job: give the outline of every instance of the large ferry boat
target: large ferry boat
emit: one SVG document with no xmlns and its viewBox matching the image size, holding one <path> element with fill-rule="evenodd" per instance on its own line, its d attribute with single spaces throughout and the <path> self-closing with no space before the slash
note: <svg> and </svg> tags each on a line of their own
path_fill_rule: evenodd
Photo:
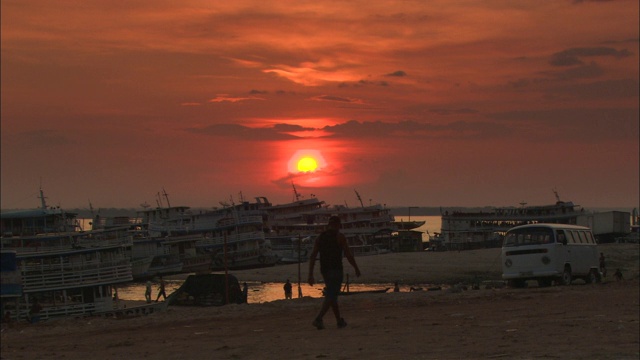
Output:
<svg viewBox="0 0 640 360">
<path fill-rule="evenodd" d="M 2 213 L 0 217 L 2 235 L 1 244 L 3 253 L 15 251 L 15 262 L 16 272 L 20 275 L 21 294 L 8 298 L 2 297 L 2 309 L 15 320 L 34 319 L 45 319 L 62 316 L 99 314 L 114 310 L 113 296 L 115 291 L 115 286 L 132 280 L 132 269 L 130 259 L 132 240 L 126 227 L 95 231 L 82 231 L 77 220 L 77 214 L 66 212 L 59 208 L 47 207 L 42 190 L 40 190 L 41 208 L 33 210 L 6 212 Z M 35 305 L 38 309 L 37 314 L 30 310 Z"/>
<path fill-rule="evenodd" d="M 584 213 L 584 209 L 570 201 L 562 202 L 556 192 L 556 203 L 550 205 L 530 206 L 522 202 L 520 207 L 499 207 L 486 211 L 473 212 L 455 211 L 451 212 L 447 211 L 441 214 L 442 223 L 439 238 L 431 240 L 439 243 L 431 246 L 442 247 L 452 250 L 457 250 L 494 247 L 500 247 L 505 234 L 510 228 L 521 225 L 541 223 L 576 224 L 579 216 Z"/>
<path fill-rule="evenodd" d="M 155 258 L 166 259 L 167 265 L 172 260 L 178 260 L 182 267 L 178 272 L 184 273 L 218 271 L 226 269 L 234 269 L 271 266 L 275 264 L 278 258 L 272 251 L 269 243 L 265 237 L 264 223 L 266 216 L 261 208 L 267 205 L 260 201 L 252 203 L 243 200 L 238 204 L 221 203 L 223 207 L 210 210 L 194 210 L 185 206 L 171 206 L 165 192 L 166 206 L 159 200 L 159 207 L 145 210 L 139 213 L 142 226 L 147 232 L 146 241 L 156 240 L 160 252 Z M 153 262 L 150 271 L 153 271 Z"/>
<path fill-rule="evenodd" d="M 192 225 L 193 214 L 189 207 L 183 206 L 171 206 L 165 191 L 167 206 L 160 202 L 158 207 L 154 208 L 145 207 L 142 211 L 138 211 L 137 218 L 139 222 L 136 238 L 134 237 L 133 259 L 153 258 L 145 277 L 178 273 L 199 273 L 209 271 L 212 260 L 208 255 L 197 253 L 197 243 L 205 236 L 200 232 L 195 232 Z"/>
<path fill-rule="evenodd" d="M 341 231 L 345 236 L 352 251 L 357 255 L 375 254 L 388 252 L 391 245 L 392 233 L 398 230 L 394 218 L 389 209 L 380 204 L 364 205 L 359 194 L 355 192 L 361 206 L 357 207 L 350 207 L 346 205 L 339 205 L 331 206 L 313 196 L 305 199 L 296 191 L 294 186 L 295 201 L 290 203 L 265 207 L 267 213 L 270 232 L 269 237 L 273 238 L 272 243 L 277 244 L 288 244 L 288 253 L 294 259 L 300 258 L 305 260 L 313 245 L 313 239 L 325 229 L 330 216 L 340 216 L 342 223 Z M 298 251 L 302 253 L 296 257 Z"/>
<path fill-rule="evenodd" d="M 228 269 L 239 269 L 272 266 L 278 262 L 278 255 L 274 253 L 266 236 L 267 231 L 265 226 L 266 216 L 263 207 L 268 205 L 263 201 L 259 200 L 252 203 L 242 199 L 239 204 L 230 204 L 224 203 L 222 208 L 201 212 L 193 215 L 190 220 L 190 231 L 203 234 L 203 237 L 196 242 L 197 253 L 208 254 L 212 259 L 211 269 L 217 271 Z"/>
</svg>

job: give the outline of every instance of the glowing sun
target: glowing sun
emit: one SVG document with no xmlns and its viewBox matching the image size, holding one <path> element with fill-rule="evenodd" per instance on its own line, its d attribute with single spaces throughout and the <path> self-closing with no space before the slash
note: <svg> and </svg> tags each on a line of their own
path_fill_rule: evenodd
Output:
<svg viewBox="0 0 640 360">
<path fill-rule="evenodd" d="M 314 158 L 310 157 L 306 157 L 302 158 L 298 161 L 297 166 L 298 171 L 303 172 L 311 172 L 316 170 L 318 166 L 317 162 Z"/>
<path fill-rule="evenodd" d="M 288 169 L 290 173 L 312 173 L 320 170 L 326 167 L 326 162 L 324 158 L 320 152 L 315 150 L 304 149 L 306 150 L 299 150 L 293 155 L 289 161 L 288 165 Z"/>
</svg>

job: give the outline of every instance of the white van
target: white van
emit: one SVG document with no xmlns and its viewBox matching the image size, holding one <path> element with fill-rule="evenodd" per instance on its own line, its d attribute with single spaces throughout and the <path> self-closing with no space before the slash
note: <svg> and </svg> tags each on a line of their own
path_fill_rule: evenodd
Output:
<svg viewBox="0 0 640 360">
<path fill-rule="evenodd" d="M 503 279 L 507 280 L 510 286 L 519 287 L 525 286 L 527 280 L 536 280 L 540 286 L 550 286 L 555 280 L 565 285 L 570 285 L 572 280 L 578 278 L 584 279 L 588 283 L 599 282 L 601 278 L 597 245 L 590 229 L 586 227 L 562 224 L 541 224 L 543 223 L 514 227 L 507 232 L 504 239 L 502 250 L 502 257 Z"/>
</svg>

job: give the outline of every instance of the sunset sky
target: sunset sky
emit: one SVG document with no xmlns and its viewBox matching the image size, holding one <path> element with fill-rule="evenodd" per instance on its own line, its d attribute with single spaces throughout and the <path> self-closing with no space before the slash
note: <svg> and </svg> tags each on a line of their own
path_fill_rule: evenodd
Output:
<svg viewBox="0 0 640 360">
<path fill-rule="evenodd" d="M 555 188 L 562 199 L 587 207 L 638 207 L 639 197 L 639 0 L 601 1 L 422 0 L 416 1 L 305 1 L 297 0 L 171 1 L 1 0 L 1 208 L 36 208 L 38 190 L 42 185 L 50 205 L 73 207 L 137 207 L 144 202 L 156 206 L 156 193 L 165 189 L 173 206 L 216 207 L 220 202 L 265 196 L 276 205 L 293 200 L 292 182 L 304 197 L 315 196 L 331 204 L 359 205 L 354 189 L 365 202 L 401 206 L 508 206 L 553 204 Z M 296 163 L 305 156 L 318 168 L 300 173 Z"/>
</svg>

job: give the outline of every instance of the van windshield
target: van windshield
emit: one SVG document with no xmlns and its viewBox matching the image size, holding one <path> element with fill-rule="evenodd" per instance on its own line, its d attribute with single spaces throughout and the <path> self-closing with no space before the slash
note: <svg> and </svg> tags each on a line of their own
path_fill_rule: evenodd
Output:
<svg viewBox="0 0 640 360">
<path fill-rule="evenodd" d="M 506 234 L 503 245 L 504 247 L 513 246 L 518 246 L 542 244 L 546 244 L 555 242 L 553 230 L 547 227 L 527 227 L 527 228 L 511 230 Z"/>
</svg>

